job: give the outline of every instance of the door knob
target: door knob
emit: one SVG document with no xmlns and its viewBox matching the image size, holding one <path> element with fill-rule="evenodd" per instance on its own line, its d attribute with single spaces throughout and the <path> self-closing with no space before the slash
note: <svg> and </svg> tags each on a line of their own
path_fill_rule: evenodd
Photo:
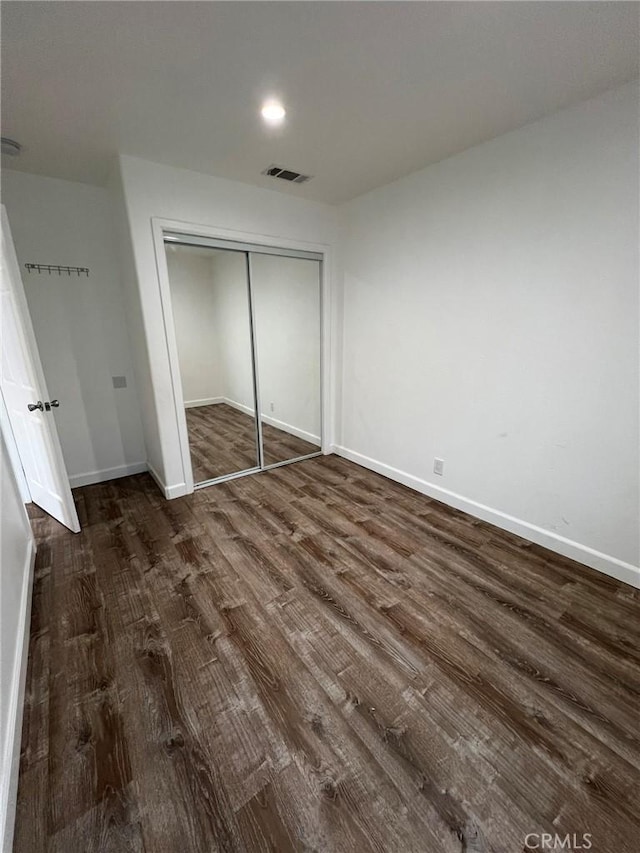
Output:
<svg viewBox="0 0 640 853">
<path fill-rule="evenodd" d="M 53 400 L 50 402 L 45 402 L 44 406 L 46 411 L 50 411 L 52 408 L 56 408 L 60 405 L 58 400 L 56 399 L 57 400 Z"/>
<path fill-rule="evenodd" d="M 30 403 L 27 407 L 30 412 L 34 411 L 39 409 L 40 411 L 44 411 L 44 407 L 42 402 L 39 400 L 36 404 Z"/>
</svg>

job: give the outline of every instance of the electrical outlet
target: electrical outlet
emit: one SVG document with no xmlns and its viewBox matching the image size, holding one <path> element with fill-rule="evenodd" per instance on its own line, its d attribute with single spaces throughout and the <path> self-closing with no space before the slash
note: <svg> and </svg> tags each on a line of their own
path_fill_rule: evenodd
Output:
<svg viewBox="0 0 640 853">
<path fill-rule="evenodd" d="M 274 402 L 270 402 L 270 411 L 272 412 L 276 411 L 275 410 Z"/>
<path fill-rule="evenodd" d="M 444 460 L 438 457 L 434 458 L 434 463 L 433 470 L 435 474 L 443 476 Z"/>
</svg>

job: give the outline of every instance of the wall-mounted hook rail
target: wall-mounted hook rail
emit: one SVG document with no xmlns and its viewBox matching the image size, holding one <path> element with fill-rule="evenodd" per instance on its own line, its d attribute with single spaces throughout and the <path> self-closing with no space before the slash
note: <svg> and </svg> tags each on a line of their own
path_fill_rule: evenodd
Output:
<svg viewBox="0 0 640 853">
<path fill-rule="evenodd" d="M 49 274 L 57 273 L 59 275 L 65 273 L 70 276 L 73 273 L 79 276 L 83 274 L 88 277 L 90 268 L 59 265 L 39 264 L 26 263 L 25 267 L 29 273 L 38 271 L 38 274 L 45 272 Z"/>
</svg>

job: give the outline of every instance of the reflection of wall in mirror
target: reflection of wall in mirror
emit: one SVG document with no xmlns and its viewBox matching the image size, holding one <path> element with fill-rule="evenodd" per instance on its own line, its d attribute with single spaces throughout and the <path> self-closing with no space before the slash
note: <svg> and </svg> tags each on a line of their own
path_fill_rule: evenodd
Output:
<svg viewBox="0 0 640 853">
<path fill-rule="evenodd" d="M 254 413 L 251 349 L 246 277 L 246 257 L 241 253 L 219 251 L 209 257 L 185 252 L 167 253 L 176 336 L 184 398 L 186 407 L 225 402 L 249 414 Z M 264 421 L 308 440 L 320 443 L 320 314 L 318 262 L 267 255 L 253 255 L 253 293 L 258 345 L 260 387 Z"/>
<path fill-rule="evenodd" d="M 201 253 L 177 250 L 177 252 L 167 252 L 167 258 L 176 338 L 184 403 L 187 408 L 217 403 L 226 402 L 252 414 L 254 409 L 250 330 L 245 255 L 231 252 Z"/>
<path fill-rule="evenodd" d="M 224 396 L 226 401 L 250 414 L 254 414 L 253 374 L 248 296 L 246 255 L 236 252 L 220 252 L 211 259 L 211 272 L 214 285 L 216 312 L 215 328 L 220 350 L 221 369 L 224 379 Z"/>
<path fill-rule="evenodd" d="M 287 258 L 271 255 L 252 255 L 252 286 L 257 334 L 260 390 L 264 421 L 315 443 L 320 443 L 321 422 L 320 405 L 320 297 L 319 262 L 306 259 Z"/>
<path fill-rule="evenodd" d="M 179 251 L 175 252 L 167 251 L 167 260 L 175 331 L 185 406 L 202 405 L 219 400 L 224 396 L 224 376 L 222 371 L 218 336 L 212 332 L 215 315 L 215 296 L 211 283 L 211 258 Z"/>
</svg>

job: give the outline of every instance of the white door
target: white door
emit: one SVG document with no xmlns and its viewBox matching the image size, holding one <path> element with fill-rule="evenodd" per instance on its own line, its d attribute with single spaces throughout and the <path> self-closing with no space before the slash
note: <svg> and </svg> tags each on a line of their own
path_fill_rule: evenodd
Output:
<svg viewBox="0 0 640 853">
<path fill-rule="evenodd" d="M 80 527 L 62 455 L 60 444 L 34 335 L 5 207 L 1 206 L 2 236 L 0 279 L 0 306 L 2 349 L 1 388 L 10 424 L 33 502 L 74 532 L 78 532 Z"/>
</svg>

